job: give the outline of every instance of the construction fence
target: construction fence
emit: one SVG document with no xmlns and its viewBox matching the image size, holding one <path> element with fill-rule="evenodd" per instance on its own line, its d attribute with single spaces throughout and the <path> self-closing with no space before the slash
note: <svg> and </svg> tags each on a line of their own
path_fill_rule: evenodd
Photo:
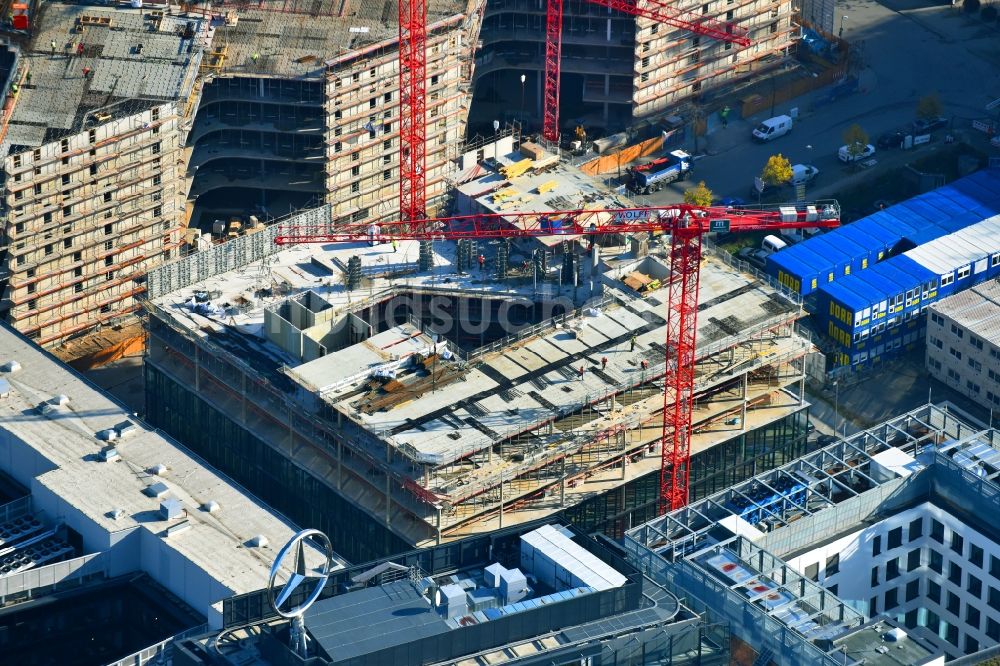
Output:
<svg viewBox="0 0 1000 666">
<path fill-rule="evenodd" d="M 627 165 L 639 158 L 655 154 L 662 150 L 665 139 L 663 134 L 623 148 L 582 164 L 579 169 L 590 176 L 614 172 L 620 169 L 623 165 Z"/>
</svg>

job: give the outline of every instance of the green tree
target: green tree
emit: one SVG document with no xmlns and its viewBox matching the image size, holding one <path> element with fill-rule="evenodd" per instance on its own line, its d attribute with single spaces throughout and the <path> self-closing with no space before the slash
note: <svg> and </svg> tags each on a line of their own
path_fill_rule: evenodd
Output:
<svg viewBox="0 0 1000 666">
<path fill-rule="evenodd" d="M 922 97 L 918 102 L 916 110 L 917 117 L 921 119 L 929 119 L 941 116 L 943 111 L 943 107 L 937 93 L 932 93 Z"/>
<path fill-rule="evenodd" d="M 697 186 L 689 188 L 684 192 L 684 202 L 690 204 L 700 206 L 711 206 L 714 194 L 706 185 L 704 181 L 700 181 Z"/>
<path fill-rule="evenodd" d="M 852 124 L 843 134 L 843 139 L 852 158 L 856 158 L 863 154 L 865 148 L 869 141 L 869 135 L 857 124 Z"/>
<path fill-rule="evenodd" d="M 761 174 L 761 178 L 768 186 L 778 186 L 791 180 L 793 176 L 793 172 L 789 160 L 780 154 L 770 156 Z"/>
</svg>

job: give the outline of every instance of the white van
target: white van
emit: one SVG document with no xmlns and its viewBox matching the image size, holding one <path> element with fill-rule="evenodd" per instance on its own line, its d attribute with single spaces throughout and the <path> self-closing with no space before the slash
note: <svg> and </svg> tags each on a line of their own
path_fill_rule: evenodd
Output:
<svg viewBox="0 0 1000 666">
<path fill-rule="evenodd" d="M 755 140 L 762 142 L 767 142 L 791 132 L 793 121 L 789 115 L 780 115 L 763 121 L 758 127 L 753 130 L 752 135 Z"/>
<path fill-rule="evenodd" d="M 766 235 L 762 241 L 761 248 L 764 250 L 772 253 L 777 252 L 783 249 L 788 245 L 785 241 L 778 237 L 773 235 Z"/>
<path fill-rule="evenodd" d="M 810 182 L 819 174 L 819 170 L 814 165 L 796 164 L 792 166 L 792 174 L 791 182 L 792 186 L 796 186 Z"/>
</svg>

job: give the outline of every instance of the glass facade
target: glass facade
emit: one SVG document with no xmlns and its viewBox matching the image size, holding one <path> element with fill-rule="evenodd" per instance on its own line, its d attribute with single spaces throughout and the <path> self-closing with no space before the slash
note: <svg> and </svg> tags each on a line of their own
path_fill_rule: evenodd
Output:
<svg viewBox="0 0 1000 666">
<path fill-rule="evenodd" d="M 763 472 L 787 463 L 816 447 L 807 441 L 808 410 L 804 409 L 765 426 L 738 436 L 728 441 L 695 454 L 691 460 L 690 497 L 692 501 L 708 496 Z M 657 471 L 634 480 L 622 486 L 564 510 L 560 515 L 584 532 L 601 532 L 617 539 L 621 538 L 625 530 L 656 518 L 660 475 Z"/>
<path fill-rule="evenodd" d="M 338 554 L 353 562 L 365 562 L 408 550 L 413 547 L 387 527 L 302 468 L 298 467 L 258 437 L 148 362 L 145 367 L 148 420 L 180 440 L 222 471 L 299 525 L 318 528 L 329 535 Z M 757 430 L 753 430 L 692 456 L 690 497 L 693 501 L 711 494 L 796 458 L 808 452 L 806 408 Z M 600 532 L 619 540 L 626 530 L 656 517 L 658 506 L 659 474 L 658 470 L 566 509 L 558 515 L 586 533 Z"/>
</svg>

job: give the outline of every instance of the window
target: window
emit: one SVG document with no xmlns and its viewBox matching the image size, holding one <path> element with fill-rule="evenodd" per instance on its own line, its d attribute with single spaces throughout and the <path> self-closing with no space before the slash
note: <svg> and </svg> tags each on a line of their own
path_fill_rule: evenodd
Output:
<svg viewBox="0 0 1000 666">
<path fill-rule="evenodd" d="M 940 552 L 933 550 L 929 550 L 929 560 L 928 565 L 930 569 L 939 574 L 943 572 L 943 558 Z"/>
<path fill-rule="evenodd" d="M 914 579 L 907 583 L 905 590 L 905 600 L 908 602 L 916 599 L 919 595 L 919 591 L 920 583 L 919 579 Z"/>
<path fill-rule="evenodd" d="M 873 596 L 869 601 L 869 611 L 868 613 L 871 618 L 878 614 L 877 606 L 878 598 Z"/>
<path fill-rule="evenodd" d="M 980 598 L 982 594 L 982 580 L 970 573 L 967 578 L 967 590 L 969 594 L 977 598 Z"/>
<path fill-rule="evenodd" d="M 82 253 L 80 252 L 74 252 L 73 255 L 73 260 L 74 262 L 78 262 L 82 260 Z"/>
<path fill-rule="evenodd" d="M 971 271 L 971 267 L 967 265 L 959 269 L 957 273 L 957 279 L 961 280 L 966 278 L 970 275 Z"/>
<path fill-rule="evenodd" d="M 990 567 L 989 572 L 991 576 L 1000 580 L 1000 559 L 992 555 L 990 557 Z"/>
<path fill-rule="evenodd" d="M 921 551 L 919 548 L 910 551 L 907 556 L 907 570 L 912 571 L 917 569 L 920 567 L 921 555 Z"/>
<path fill-rule="evenodd" d="M 162 215 L 162 207 L 160 206 L 155 206 L 152 211 L 152 215 L 155 217 L 161 217 Z"/>
<path fill-rule="evenodd" d="M 897 588 L 891 588 L 885 592 L 884 599 L 884 611 L 888 612 L 895 608 L 898 604 L 898 592 Z"/>
<path fill-rule="evenodd" d="M 944 527 L 942 523 L 934 519 L 931 519 L 931 530 L 930 534 L 931 538 L 941 544 L 944 544 Z M 1000 560 L 998 560 L 998 565 L 1000 565 Z M 1000 571 L 999 567 L 997 571 Z"/>
<path fill-rule="evenodd" d="M 878 574 L 879 570 L 878 566 L 876 566 L 871 568 L 870 586 L 874 587 L 879 585 L 879 576 Z"/>
<path fill-rule="evenodd" d="M 383 181 L 387 181 L 391 180 L 392 174 L 391 170 L 385 170 L 383 173 Z"/>
<path fill-rule="evenodd" d="M 947 596 L 947 603 L 946 607 L 948 612 L 957 617 L 960 616 L 961 603 L 958 595 L 948 591 Z"/>
<path fill-rule="evenodd" d="M 45 256 L 49 256 L 53 254 L 53 246 L 52 244 L 49 244 L 45 245 L 44 250 Z"/>
<path fill-rule="evenodd" d="M 872 541 L 872 556 L 878 556 L 881 551 L 881 535 L 875 535 Z"/>
<path fill-rule="evenodd" d="M 82 282 L 79 282 L 74 285 L 74 293 L 82 293 L 84 289 L 84 286 Z"/>
<path fill-rule="evenodd" d="M 839 553 L 837 553 L 827 558 L 826 565 L 826 571 L 825 576 L 830 577 L 838 573 L 839 573 Z"/>
<path fill-rule="evenodd" d="M 112 256 L 108 256 L 104 258 L 104 264 L 105 266 L 109 266 L 113 265 L 114 261 L 114 257 Z"/>
<path fill-rule="evenodd" d="M 991 608 L 995 610 L 1000 611 L 1000 590 L 989 586 L 988 591 L 988 604 Z"/>
<path fill-rule="evenodd" d="M 82 268 L 80 267 L 75 267 L 73 273 L 74 277 L 82 277 Z"/>
<path fill-rule="evenodd" d="M 98 165 L 96 164 L 91 164 L 89 167 L 89 174 L 93 176 L 98 174 Z"/>
<path fill-rule="evenodd" d="M 152 180 L 152 184 L 155 186 L 161 184 L 161 177 L 158 173 L 156 176 L 155 174 Z"/>
<path fill-rule="evenodd" d="M 956 562 L 950 562 L 948 578 L 950 582 L 957 586 L 961 586 L 962 582 L 962 569 Z"/>
<path fill-rule="evenodd" d="M 104 247 L 105 251 L 111 251 L 113 248 L 113 241 L 109 241 L 111 240 L 105 242 Z"/>
<path fill-rule="evenodd" d="M 356 177 L 360 175 L 360 166 L 353 166 L 351 170 L 352 177 Z"/>
<path fill-rule="evenodd" d="M 947 286 L 954 282 L 954 275 L 948 274 L 950 275 L 945 275 L 941 277 L 940 283 L 941 287 Z"/>
<path fill-rule="evenodd" d="M 106 280 L 109 281 L 113 280 L 115 275 L 114 271 L 110 271 L 106 273 Z"/>
<path fill-rule="evenodd" d="M 897 527 L 889 531 L 888 538 L 888 549 L 899 548 L 902 544 L 902 527 Z"/>
<path fill-rule="evenodd" d="M 980 648 L 978 640 L 977 640 L 970 635 L 966 635 L 965 642 L 965 648 L 964 652 L 967 654 L 972 654 L 979 651 Z"/>
<path fill-rule="evenodd" d="M 113 232 L 113 223 L 108 223 L 104 225 L 104 234 L 107 235 L 111 235 Z"/>
<path fill-rule="evenodd" d="M 152 147 L 152 154 L 156 154 L 160 153 L 161 148 L 161 144 L 160 142 L 156 142 Z"/>
<path fill-rule="evenodd" d="M 353 182 L 351 185 L 351 192 L 354 193 L 358 193 L 360 190 L 360 186 L 359 182 Z"/>
<path fill-rule="evenodd" d="M 964 538 L 960 534 L 953 532 L 951 540 L 951 550 L 959 555 L 962 555 L 964 550 Z"/>
<path fill-rule="evenodd" d="M 998 253 L 991 256 L 991 267 L 995 267 L 1000 266 L 1000 253 Z"/>
<path fill-rule="evenodd" d="M 941 599 L 941 589 L 940 585 L 933 581 L 928 581 L 928 585 L 927 596 L 930 600 L 936 603 L 940 603 Z"/>
<path fill-rule="evenodd" d="M 100 307 L 100 312 L 103 313 L 108 313 L 112 310 L 110 304 L 105 304 Z"/>
<path fill-rule="evenodd" d="M 392 148 L 392 143 L 391 139 L 387 140 L 383 140 L 383 150 L 388 150 Z"/>
<path fill-rule="evenodd" d="M 67 238 L 63 240 L 64 248 L 64 249 L 68 249 L 72 247 L 73 238 Z"/>
<path fill-rule="evenodd" d="M 899 558 L 894 558 L 886 562 L 886 580 L 888 581 L 892 580 L 896 578 L 900 575 L 899 566 Z"/>
<path fill-rule="evenodd" d="M 959 635 L 958 628 L 956 625 L 949 623 L 944 623 L 946 628 L 945 631 L 945 639 L 951 644 L 956 646 L 958 645 Z"/>
<path fill-rule="evenodd" d="M 814 563 L 809 565 L 805 569 L 805 577 L 813 581 L 818 581 L 818 563 Z"/>
<path fill-rule="evenodd" d="M 983 341 L 975 336 L 970 335 L 970 339 L 969 341 L 970 345 L 975 346 L 979 350 L 983 350 Z"/>
<path fill-rule="evenodd" d="M 970 356 L 968 359 L 968 365 L 976 371 L 979 372 L 982 370 L 982 366 L 981 362 L 977 361 Z"/>
<path fill-rule="evenodd" d="M 918 538 L 922 536 L 922 518 L 918 518 L 910 522 L 909 527 L 909 539 L 911 542 Z"/>
<path fill-rule="evenodd" d="M 959 360 L 963 359 L 962 358 L 962 354 L 961 351 L 959 351 L 952 347 L 949 347 L 949 353 L 954 357 Z"/>
<path fill-rule="evenodd" d="M 36 291 L 37 284 L 33 282 L 27 284 L 27 293 L 30 294 L 34 294 Z"/>
<path fill-rule="evenodd" d="M 1000 641 L 1000 624 L 993 619 L 987 618 L 987 622 L 986 633 L 988 637 L 996 641 Z"/>
<path fill-rule="evenodd" d="M 983 558 L 984 552 L 982 548 L 974 544 L 970 544 L 969 559 L 970 563 L 977 567 L 983 568 Z"/>
</svg>

